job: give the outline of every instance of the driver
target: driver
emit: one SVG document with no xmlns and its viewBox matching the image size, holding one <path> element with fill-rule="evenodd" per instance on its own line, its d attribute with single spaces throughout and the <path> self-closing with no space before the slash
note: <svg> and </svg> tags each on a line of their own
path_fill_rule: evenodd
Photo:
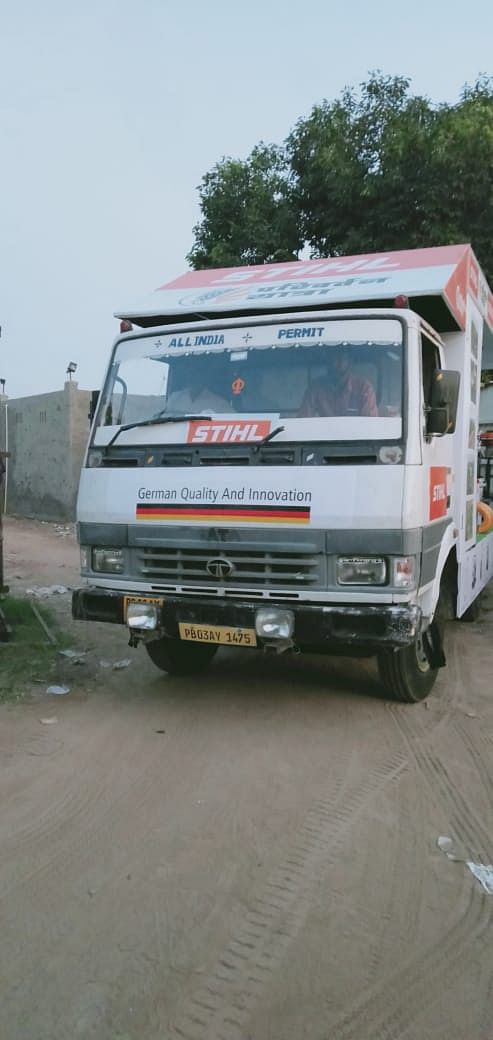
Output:
<svg viewBox="0 0 493 1040">
<path fill-rule="evenodd" d="M 351 415 L 366 416 L 379 416 L 374 387 L 369 380 L 354 372 L 351 362 L 350 351 L 340 347 L 335 354 L 332 377 L 328 374 L 310 385 L 306 391 L 298 415 L 302 417 L 337 416 Z"/>
</svg>

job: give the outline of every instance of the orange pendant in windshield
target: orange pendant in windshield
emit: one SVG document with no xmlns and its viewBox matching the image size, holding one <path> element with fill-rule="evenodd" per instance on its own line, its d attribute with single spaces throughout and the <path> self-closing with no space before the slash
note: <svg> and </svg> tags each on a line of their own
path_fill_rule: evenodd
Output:
<svg viewBox="0 0 493 1040">
<path fill-rule="evenodd" d="M 232 382 L 231 388 L 234 395 L 240 395 L 245 387 L 245 381 L 239 377 Z"/>
</svg>

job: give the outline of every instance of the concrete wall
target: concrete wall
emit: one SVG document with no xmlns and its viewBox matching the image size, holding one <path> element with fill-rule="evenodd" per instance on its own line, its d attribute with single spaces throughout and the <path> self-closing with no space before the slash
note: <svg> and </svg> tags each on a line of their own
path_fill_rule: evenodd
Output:
<svg viewBox="0 0 493 1040">
<path fill-rule="evenodd" d="M 8 425 L 8 450 L 10 454 L 7 475 L 7 513 L 64 521 L 74 519 L 79 476 L 89 430 L 88 415 L 91 395 L 89 391 L 79 390 L 76 383 L 66 382 L 63 390 L 46 394 L 14 399 L 0 398 L 0 447 L 4 447 L 6 440 L 6 416 Z"/>
</svg>

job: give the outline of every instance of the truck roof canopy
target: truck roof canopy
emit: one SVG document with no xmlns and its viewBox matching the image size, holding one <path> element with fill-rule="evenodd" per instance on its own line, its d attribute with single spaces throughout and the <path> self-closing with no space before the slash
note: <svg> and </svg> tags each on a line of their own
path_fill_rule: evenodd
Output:
<svg viewBox="0 0 493 1040">
<path fill-rule="evenodd" d="M 119 309 L 115 315 L 143 327 L 207 318 L 220 318 L 264 312 L 275 313 L 280 311 L 339 308 L 349 306 L 385 306 L 401 295 L 406 296 L 412 308 L 440 332 L 459 330 L 465 327 L 467 292 L 475 299 L 491 330 L 493 330 L 493 296 L 470 245 L 463 244 L 448 246 L 261 265 L 191 271 L 160 287 L 135 307 Z"/>
</svg>

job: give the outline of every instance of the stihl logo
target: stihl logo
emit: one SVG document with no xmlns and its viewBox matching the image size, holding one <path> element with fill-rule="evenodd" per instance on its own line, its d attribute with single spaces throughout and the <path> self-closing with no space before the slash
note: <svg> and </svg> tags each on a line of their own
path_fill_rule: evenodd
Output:
<svg viewBox="0 0 493 1040">
<path fill-rule="evenodd" d="M 447 467 L 431 467 L 430 472 L 429 495 L 429 519 L 433 520 L 447 515 L 448 509 L 447 487 L 448 471 Z"/>
<path fill-rule="evenodd" d="M 446 499 L 446 491 L 444 485 L 440 485 L 433 488 L 433 497 L 432 499 L 435 503 Z"/>
<path fill-rule="evenodd" d="M 196 421 L 189 424 L 187 443 L 203 444 L 208 443 L 225 443 L 229 444 L 242 443 L 253 443 L 261 441 L 270 432 L 271 426 L 270 421 L 244 421 L 236 422 L 214 421 L 204 422 Z"/>
</svg>

